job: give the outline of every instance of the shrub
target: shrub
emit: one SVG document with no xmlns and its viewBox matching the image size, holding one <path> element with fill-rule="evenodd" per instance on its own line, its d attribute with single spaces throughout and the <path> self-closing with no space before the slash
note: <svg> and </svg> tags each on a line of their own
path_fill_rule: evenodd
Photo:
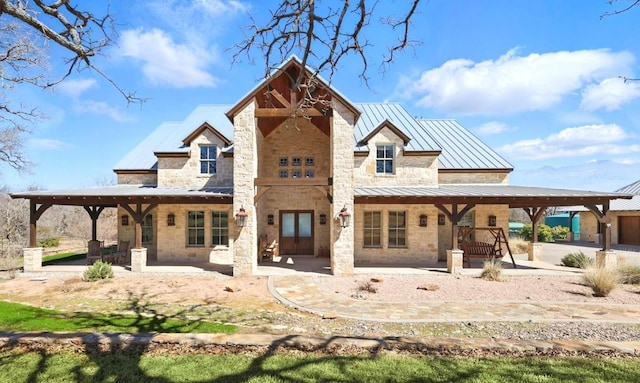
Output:
<svg viewBox="0 0 640 383">
<path fill-rule="evenodd" d="M 618 272 L 620 276 L 620 282 L 624 284 L 640 284 L 640 266 L 631 265 L 627 264 L 623 264 L 618 266 Z"/>
<path fill-rule="evenodd" d="M 110 263 L 103 262 L 98 260 L 84 272 L 83 279 L 90 282 L 95 281 L 100 279 L 104 279 L 113 278 L 114 274 Z"/>
<path fill-rule="evenodd" d="M 570 253 L 561 259 L 562 264 L 568 267 L 583 268 L 583 269 L 594 266 L 594 259 L 590 258 L 585 254 L 581 251 L 575 253 Z"/>
<path fill-rule="evenodd" d="M 41 247 L 49 248 L 54 247 L 58 247 L 60 242 L 60 237 L 50 237 L 42 239 L 38 242 L 38 246 Z"/>
<path fill-rule="evenodd" d="M 593 291 L 595 297 L 604 297 L 608 296 L 610 292 L 616 288 L 620 280 L 620 277 L 616 269 L 610 268 L 592 268 L 584 273 L 583 278 L 586 286 L 590 287 Z"/>
<path fill-rule="evenodd" d="M 538 232 L 538 242 L 549 242 L 553 241 L 553 237 L 552 230 L 549 226 L 544 224 L 540 224 L 537 228 Z M 525 224 L 520 231 L 520 235 L 524 240 L 528 241 L 532 240 L 532 224 Z"/>
<path fill-rule="evenodd" d="M 490 281 L 502 281 L 502 265 L 501 261 L 500 261 L 495 258 L 492 258 L 483 262 L 483 269 L 480 278 Z"/>
<path fill-rule="evenodd" d="M 551 228 L 551 232 L 553 240 L 555 240 L 566 239 L 569 232 L 569 228 L 567 227 L 558 225 Z"/>
</svg>

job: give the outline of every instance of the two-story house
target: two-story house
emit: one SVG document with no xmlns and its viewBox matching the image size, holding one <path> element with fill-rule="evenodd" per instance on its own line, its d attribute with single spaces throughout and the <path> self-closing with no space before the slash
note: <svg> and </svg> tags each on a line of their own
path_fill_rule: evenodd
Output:
<svg viewBox="0 0 640 383">
<path fill-rule="evenodd" d="M 25 267 L 39 267 L 35 236 L 37 218 L 52 204 L 83 205 L 94 222 L 93 240 L 96 241 L 95 222 L 104 207 L 119 207 L 118 236 L 133 244 L 130 256 L 132 270 L 142 270 L 147 261 L 233 263 L 234 275 L 251 275 L 256 271 L 260 238 L 277 241 L 281 255 L 329 256 L 333 274 L 351 275 L 355 264 L 378 263 L 424 263 L 447 259 L 447 252 L 457 248 L 457 226 L 508 228 L 508 208 L 526 208 L 534 221 L 547 206 L 608 205 L 610 199 L 621 197 L 614 193 L 600 193 L 510 186 L 507 181 L 513 166 L 454 120 L 425 120 L 413 118 L 399 103 L 353 103 L 321 78 L 300 87 L 291 86 L 299 73 L 305 70 L 294 56 L 233 105 L 200 105 L 181 122 L 163 123 L 115 166 L 118 186 L 77 190 L 17 193 L 12 196 L 31 200 L 31 227 L 30 248 L 25 250 Z"/>
</svg>

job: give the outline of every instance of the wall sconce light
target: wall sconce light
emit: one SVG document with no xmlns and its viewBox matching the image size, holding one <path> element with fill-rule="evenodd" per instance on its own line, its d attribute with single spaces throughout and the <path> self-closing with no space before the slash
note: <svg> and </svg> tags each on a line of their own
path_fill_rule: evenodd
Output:
<svg viewBox="0 0 640 383">
<path fill-rule="evenodd" d="M 319 217 L 319 222 L 321 225 L 325 225 L 326 223 L 326 214 L 320 214 Z"/>
<path fill-rule="evenodd" d="M 171 213 L 167 215 L 167 225 L 170 226 L 175 226 L 175 215 L 172 213 Z"/>
<path fill-rule="evenodd" d="M 494 215 L 490 215 L 488 218 L 488 226 L 491 227 L 495 227 L 496 225 L 496 216 Z"/>
<path fill-rule="evenodd" d="M 351 219 L 351 215 L 347 209 L 346 204 L 341 210 L 339 214 L 338 215 L 338 219 L 339 217 L 341 227 L 344 228 L 348 227 L 350 224 Z"/>
<path fill-rule="evenodd" d="M 445 225 L 445 215 L 443 214 L 438 214 L 438 225 Z"/>
<path fill-rule="evenodd" d="M 267 221 L 268 225 L 274 225 L 274 215 L 272 214 L 268 214 L 267 217 Z"/>
<path fill-rule="evenodd" d="M 419 216 L 419 226 L 422 227 L 426 227 L 427 225 L 427 219 L 428 221 L 427 215 L 423 214 Z"/>
<path fill-rule="evenodd" d="M 122 226 L 128 226 L 129 224 L 129 216 L 127 215 L 122 215 L 121 218 L 121 222 Z"/>
<path fill-rule="evenodd" d="M 242 206 L 239 210 L 239 212 L 235 214 L 236 221 L 236 225 L 240 227 L 244 227 L 246 224 L 247 219 L 247 215 L 248 215 L 243 207 Z"/>
</svg>

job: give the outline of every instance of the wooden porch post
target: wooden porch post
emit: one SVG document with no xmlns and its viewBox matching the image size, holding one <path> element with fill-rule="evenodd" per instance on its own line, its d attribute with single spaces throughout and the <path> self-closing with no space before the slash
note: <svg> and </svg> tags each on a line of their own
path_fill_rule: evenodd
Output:
<svg viewBox="0 0 640 383">
<path fill-rule="evenodd" d="M 121 204 L 122 208 L 126 210 L 130 214 L 134 220 L 135 224 L 134 248 L 138 249 L 142 249 L 142 226 L 143 220 L 147 213 L 157 206 L 157 204 L 150 204 L 146 209 L 142 210 L 142 204 L 138 203 L 137 202 L 135 212 L 128 204 Z"/>
<path fill-rule="evenodd" d="M 37 246 L 37 221 L 41 216 L 48 208 L 52 206 L 50 203 L 46 204 L 41 204 L 39 208 L 36 202 L 30 199 L 30 216 L 29 239 L 29 247 L 33 248 Z"/>
<path fill-rule="evenodd" d="M 88 213 L 92 221 L 92 240 L 95 241 L 97 240 L 97 221 L 101 213 L 104 209 L 106 207 L 102 206 L 98 207 L 99 206 L 83 206 L 84 210 Z"/>
</svg>

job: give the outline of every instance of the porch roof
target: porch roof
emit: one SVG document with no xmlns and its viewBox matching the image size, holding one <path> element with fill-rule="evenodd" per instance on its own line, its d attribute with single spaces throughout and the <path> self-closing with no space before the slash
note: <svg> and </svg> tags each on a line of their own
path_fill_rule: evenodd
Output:
<svg viewBox="0 0 640 383">
<path fill-rule="evenodd" d="M 513 208 L 543 206 L 601 205 L 615 199 L 632 199 L 632 194 L 612 192 L 602 192 L 520 186 L 500 184 L 441 184 L 432 186 L 360 186 L 355 188 L 354 194 L 356 203 L 388 204 L 395 203 L 444 204 L 506 204 Z"/>
<path fill-rule="evenodd" d="M 176 203 L 189 204 L 217 202 L 222 203 L 232 203 L 233 187 L 176 188 L 160 187 L 153 185 L 114 185 L 109 186 L 90 188 L 47 191 L 29 191 L 9 194 L 15 199 L 20 198 L 29 199 L 36 203 L 47 203 L 59 205 L 75 205 L 86 206 L 90 205 L 103 206 L 114 206 L 118 204 L 140 203 L 144 204 L 155 203 Z"/>
</svg>

